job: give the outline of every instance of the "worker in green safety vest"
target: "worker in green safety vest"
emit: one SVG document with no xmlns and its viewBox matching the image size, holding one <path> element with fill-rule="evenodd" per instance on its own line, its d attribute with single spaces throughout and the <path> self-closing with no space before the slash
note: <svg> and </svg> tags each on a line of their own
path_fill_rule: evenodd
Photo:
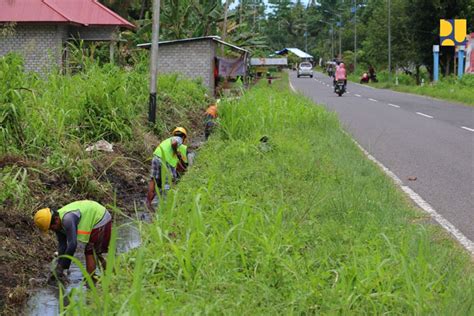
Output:
<svg viewBox="0 0 474 316">
<path fill-rule="evenodd" d="M 163 184 L 166 188 L 169 184 L 170 180 L 175 182 L 178 176 L 177 171 L 178 164 L 182 167 L 187 166 L 187 148 L 184 144 L 187 139 L 187 132 L 185 128 L 181 127 L 177 127 L 172 131 L 172 136 L 163 141 L 158 145 L 153 154 L 150 177 L 146 202 L 148 208 L 152 210 L 151 204 L 156 194 L 156 189 L 158 189 L 161 195 L 163 192 Z"/>
<path fill-rule="evenodd" d="M 182 158 L 178 163 L 176 168 L 177 178 L 179 179 L 186 171 L 189 164 L 188 158 L 188 154 L 187 145 L 184 144 L 178 147 L 178 151 L 180 154 Z"/>
<path fill-rule="evenodd" d="M 94 201 L 85 200 L 70 203 L 56 211 L 49 208 L 44 208 L 36 212 L 34 216 L 34 221 L 36 225 L 41 231 L 46 233 L 50 230 L 55 232 L 58 240 L 58 252 L 59 258 L 54 273 L 57 278 L 61 281 L 65 279 L 64 270 L 68 270 L 72 261 L 68 258 L 60 256 L 62 255 L 73 256 L 76 250 L 78 241 L 85 243 L 85 250 L 86 270 L 93 277 L 97 266 L 97 259 L 105 270 L 105 260 L 102 256 L 103 252 L 107 254 L 110 240 L 112 224 L 112 219 L 111 215 L 104 206 Z"/>
</svg>

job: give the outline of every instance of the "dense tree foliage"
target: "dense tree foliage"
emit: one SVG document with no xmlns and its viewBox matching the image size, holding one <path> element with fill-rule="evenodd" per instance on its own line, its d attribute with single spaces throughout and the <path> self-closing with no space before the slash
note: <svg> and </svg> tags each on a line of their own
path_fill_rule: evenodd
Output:
<svg viewBox="0 0 474 316">
<path fill-rule="evenodd" d="M 198 36 L 219 35 L 225 40 L 250 49 L 256 55 L 264 56 L 285 47 L 297 47 L 307 51 L 317 58 L 327 60 L 338 56 L 341 50 L 345 62 L 352 63 L 357 59 L 357 65 L 364 67 L 371 64 L 380 69 L 386 68 L 388 63 L 388 12 L 390 2 L 391 42 L 392 65 L 398 69 L 417 73 L 421 65 L 425 65 L 430 71 L 432 60 L 432 45 L 439 43 L 439 18 L 466 18 L 468 22 L 468 32 L 474 32 L 474 2 L 470 0 L 311 0 L 268 0 L 161 0 L 161 39 L 175 39 Z M 150 40 L 151 35 L 151 10 L 152 0 L 103 0 L 104 3 L 124 16 L 127 16 L 139 26 L 138 30 L 128 35 L 135 44 Z M 443 73 L 450 74 L 453 70 L 454 49 L 448 47 L 441 50 L 441 65 Z"/>
</svg>

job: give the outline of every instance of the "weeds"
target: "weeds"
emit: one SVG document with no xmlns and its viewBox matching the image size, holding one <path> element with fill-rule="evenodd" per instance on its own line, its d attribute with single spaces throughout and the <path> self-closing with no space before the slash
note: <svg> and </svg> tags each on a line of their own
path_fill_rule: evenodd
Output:
<svg viewBox="0 0 474 316">
<path fill-rule="evenodd" d="M 200 152 L 195 164 L 158 210 L 155 222 L 142 228 L 143 243 L 139 250 L 120 257 L 106 289 L 115 296 L 105 305 L 94 297 L 89 302 L 70 307 L 67 312 L 86 314 L 108 313 L 127 314 L 366 314 L 469 314 L 473 312 L 474 276 L 469 258 L 435 226 L 410 224 L 419 215 L 381 171 L 364 157 L 349 138 L 342 133 L 336 117 L 301 96 L 292 94 L 275 83 L 272 88 L 260 86 L 243 96 L 240 101 L 223 102 L 220 107 L 220 127 Z M 269 148 L 263 151 L 259 139 L 267 135 Z M 99 296 L 110 295 L 99 290 Z"/>
<path fill-rule="evenodd" d="M 120 196 L 119 207 L 129 208 L 132 200 L 141 194 L 146 188 L 144 177 L 148 177 L 148 160 L 159 141 L 158 137 L 166 136 L 178 122 L 193 132 L 194 120 L 206 105 L 205 88 L 197 82 L 186 80 L 176 75 L 160 76 L 158 83 L 158 124 L 149 129 L 146 120 L 148 101 L 148 68 L 146 63 L 139 61 L 135 68 L 126 70 L 110 64 L 101 66 L 87 59 L 81 60 L 81 71 L 74 74 L 61 75 L 54 72 L 44 77 L 24 72 L 21 57 L 14 55 L 0 56 L 0 155 L 0 228 L 4 244 L 0 274 L 0 313 L 17 314 L 20 303 L 5 307 L 10 290 L 20 285 L 25 288 L 29 278 L 38 276 L 46 261 L 51 259 L 53 242 L 30 242 L 38 237 L 33 228 L 32 217 L 33 211 L 44 206 L 55 208 L 73 200 L 86 198 L 99 200 L 103 203 L 111 202 L 115 193 Z M 114 144 L 114 153 L 84 152 L 87 146 L 103 138 Z M 19 296 L 22 300 L 27 296 Z"/>
<path fill-rule="evenodd" d="M 146 131 L 145 118 L 147 107 L 147 76 L 146 67 L 137 66 L 138 71 L 126 71 L 110 64 L 100 66 L 87 60 L 82 64 L 83 71 L 74 75 L 65 76 L 52 72 L 47 79 L 24 73 L 21 58 L 15 55 L 9 55 L 0 59 L 0 81 L 6 83 L 0 87 L 0 155 L 16 153 L 27 156 L 40 161 L 53 172 L 63 174 L 67 181 L 80 191 L 86 190 L 94 172 L 90 157 L 82 151 L 86 145 L 102 139 L 112 142 L 122 142 L 128 145 L 139 141 Z M 176 75 L 159 77 L 159 100 L 158 113 L 159 121 L 153 130 L 159 134 L 167 133 L 177 123 L 185 126 L 190 125 L 190 119 L 205 106 L 205 88 L 193 82 L 184 80 Z"/>
</svg>

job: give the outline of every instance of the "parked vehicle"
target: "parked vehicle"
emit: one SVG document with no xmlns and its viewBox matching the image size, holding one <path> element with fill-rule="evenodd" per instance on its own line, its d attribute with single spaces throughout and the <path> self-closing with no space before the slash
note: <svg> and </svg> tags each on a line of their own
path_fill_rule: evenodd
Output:
<svg viewBox="0 0 474 316">
<path fill-rule="evenodd" d="M 345 87 L 345 81 L 343 80 L 338 80 L 335 85 L 334 92 L 340 96 L 341 96 L 346 92 Z"/>
<path fill-rule="evenodd" d="M 301 76 L 308 76 L 312 78 L 313 78 L 313 67 L 311 63 L 309 62 L 303 62 L 299 64 L 297 71 L 297 76 L 298 78 Z"/>
</svg>

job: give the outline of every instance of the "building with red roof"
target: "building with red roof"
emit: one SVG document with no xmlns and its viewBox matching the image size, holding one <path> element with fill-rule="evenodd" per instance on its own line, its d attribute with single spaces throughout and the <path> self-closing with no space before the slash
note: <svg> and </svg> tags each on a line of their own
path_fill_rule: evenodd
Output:
<svg viewBox="0 0 474 316">
<path fill-rule="evenodd" d="M 0 0 L 0 26 L 9 30 L 0 33 L 0 56 L 14 51 L 24 56 L 25 70 L 44 72 L 50 69 L 54 65 L 62 66 L 67 58 L 67 41 L 75 39 L 80 39 L 86 41 L 109 41 L 113 44 L 117 37 L 117 31 L 121 28 L 133 29 L 134 25 L 118 15 L 96 0 Z"/>
</svg>

